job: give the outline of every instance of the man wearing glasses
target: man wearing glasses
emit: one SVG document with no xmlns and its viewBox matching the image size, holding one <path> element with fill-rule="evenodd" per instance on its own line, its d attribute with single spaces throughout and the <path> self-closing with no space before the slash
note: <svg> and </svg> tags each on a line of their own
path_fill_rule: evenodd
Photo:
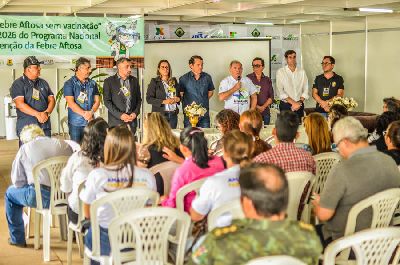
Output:
<svg viewBox="0 0 400 265">
<path fill-rule="evenodd" d="M 34 56 L 29 56 L 23 61 L 24 75 L 14 81 L 10 89 L 11 95 L 16 105 L 17 111 L 17 124 L 16 129 L 18 138 L 23 127 L 32 124 L 37 124 L 44 132 L 46 136 L 51 137 L 51 130 L 50 115 L 54 108 L 55 104 L 54 95 L 50 88 L 49 84 L 43 79 L 39 78 L 41 69 L 40 64 L 43 64 Z M 20 146 L 23 144 L 20 140 Z"/>
<path fill-rule="evenodd" d="M 323 74 L 317 76 L 315 79 L 312 91 L 312 96 L 317 102 L 315 110 L 326 115 L 327 112 L 329 112 L 329 100 L 337 96 L 343 97 L 344 93 L 344 81 L 342 76 L 336 74 L 333 70 L 335 63 L 335 59 L 331 56 L 324 56 L 322 63 Z"/>
<path fill-rule="evenodd" d="M 281 101 L 279 107 L 281 111 L 286 110 L 290 110 L 294 112 L 298 115 L 300 121 L 304 114 L 304 101 L 309 98 L 308 87 L 308 79 L 304 70 L 297 67 L 296 56 L 296 52 L 293 50 L 289 50 L 285 52 L 285 57 L 287 64 L 286 66 L 279 69 L 276 74 L 276 81 L 277 95 Z"/>
<path fill-rule="evenodd" d="M 273 99 L 274 95 L 272 83 L 270 78 L 263 73 L 264 68 L 265 64 L 264 59 L 260 58 L 261 57 L 257 57 L 252 60 L 253 73 L 248 74 L 247 76 L 253 83 L 258 89 L 256 109 L 261 113 L 263 117 L 264 125 L 268 125 L 270 122 L 270 111 L 269 106 L 273 103 Z"/>
</svg>

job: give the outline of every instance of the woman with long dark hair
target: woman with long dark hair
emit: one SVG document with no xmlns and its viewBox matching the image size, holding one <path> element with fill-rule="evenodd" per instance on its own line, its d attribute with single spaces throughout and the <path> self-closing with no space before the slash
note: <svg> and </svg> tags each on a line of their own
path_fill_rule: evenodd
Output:
<svg viewBox="0 0 400 265">
<path fill-rule="evenodd" d="M 208 151 L 207 141 L 202 130 L 196 127 L 187 127 L 181 132 L 180 137 L 181 144 L 180 145 L 180 150 L 186 159 L 181 166 L 176 170 L 173 177 L 169 196 L 161 203 L 164 206 L 175 208 L 176 206 L 176 195 L 178 190 L 185 185 L 197 180 L 213 175 L 218 172 L 224 170 L 224 165 L 222 159 L 216 156 L 209 156 Z M 186 212 L 190 210 L 191 203 L 195 196 L 194 191 L 185 197 L 184 206 Z"/>
</svg>

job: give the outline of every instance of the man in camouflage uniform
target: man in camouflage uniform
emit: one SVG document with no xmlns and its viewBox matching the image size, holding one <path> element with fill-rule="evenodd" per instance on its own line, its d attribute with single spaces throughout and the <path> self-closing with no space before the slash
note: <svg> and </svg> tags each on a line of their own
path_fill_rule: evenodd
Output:
<svg viewBox="0 0 400 265">
<path fill-rule="evenodd" d="M 317 264 L 322 248 L 320 241 L 314 229 L 311 225 L 296 221 L 285 219 L 288 202 L 288 183 L 283 170 L 271 164 L 254 164 L 241 171 L 239 180 L 241 191 L 241 203 L 246 219 L 234 220 L 230 226 L 221 228 L 215 228 L 194 248 L 192 256 L 192 264 L 209 264 L 218 265 L 227 264 L 231 265 L 238 264 L 244 264 L 255 258 L 274 255 L 288 255 L 299 259 L 308 264 Z"/>
</svg>

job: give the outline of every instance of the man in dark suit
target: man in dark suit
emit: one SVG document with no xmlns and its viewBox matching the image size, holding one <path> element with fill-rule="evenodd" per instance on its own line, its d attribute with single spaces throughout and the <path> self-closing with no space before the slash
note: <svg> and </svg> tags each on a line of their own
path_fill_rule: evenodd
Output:
<svg viewBox="0 0 400 265">
<path fill-rule="evenodd" d="M 129 58 L 121 58 L 117 60 L 116 65 L 118 70 L 116 74 L 105 79 L 104 84 L 104 102 L 108 110 L 108 122 L 110 126 L 116 126 L 124 123 L 130 126 L 133 134 L 135 134 L 137 125 L 137 118 L 140 113 L 141 103 L 142 101 L 139 83 L 137 78 L 131 76 L 131 63 Z"/>
</svg>

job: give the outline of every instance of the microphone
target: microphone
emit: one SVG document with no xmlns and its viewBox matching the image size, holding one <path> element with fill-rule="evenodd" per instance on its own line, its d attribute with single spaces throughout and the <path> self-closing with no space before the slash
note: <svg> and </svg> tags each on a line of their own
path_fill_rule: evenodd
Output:
<svg viewBox="0 0 400 265">
<path fill-rule="evenodd" d="M 237 80 L 240 81 L 241 80 L 241 76 L 238 76 Z"/>
</svg>

